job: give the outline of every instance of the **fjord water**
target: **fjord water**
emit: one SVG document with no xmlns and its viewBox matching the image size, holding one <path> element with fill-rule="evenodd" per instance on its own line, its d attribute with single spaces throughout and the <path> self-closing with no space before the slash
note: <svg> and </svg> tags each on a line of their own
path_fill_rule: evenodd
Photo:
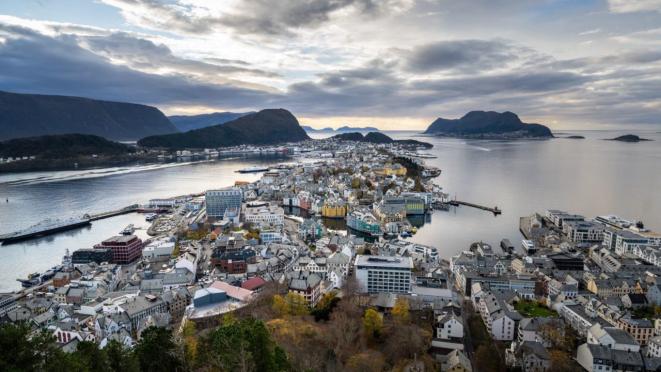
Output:
<svg viewBox="0 0 661 372">
<path fill-rule="evenodd" d="M 643 221 L 651 229 L 661 231 L 661 134 L 650 132 L 634 132 L 655 142 L 625 143 L 602 140 L 628 133 L 616 131 L 572 131 L 571 135 L 584 135 L 584 140 L 565 139 L 505 141 L 451 139 L 418 136 L 418 132 L 385 132 L 395 139 L 411 138 L 433 143 L 435 147 L 428 151 L 439 158 L 426 159 L 426 163 L 440 168 L 443 174 L 434 181 L 459 200 L 500 208 L 504 213 L 498 217 L 488 212 L 462 206 L 445 211 L 437 211 L 427 218 L 413 223 L 421 227 L 411 241 L 437 246 L 442 257 L 448 259 L 459 251 L 467 249 L 471 242 L 482 240 L 495 246 L 505 237 L 520 247 L 519 217 L 548 209 L 560 209 L 590 217 L 602 214 L 617 214 L 626 219 Z M 132 165 L 124 167 L 67 171 L 0 174 L 0 234 L 24 228 L 46 218 L 64 218 L 113 210 L 135 203 L 143 203 L 151 199 L 201 192 L 208 189 L 230 186 L 237 180 L 253 181 L 259 178 L 260 174 L 239 174 L 234 171 L 248 166 L 272 164 L 289 160 L 275 155 L 228 158 L 201 162 Z M 145 228 L 144 216 L 132 214 L 94 222 L 90 227 L 16 244 L 0 246 L 0 292 L 20 288 L 15 279 L 36 271 L 42 272 L 59 263 L 66 249 L 72 250 L 89 247 L 117 233 L 130 223 Z M 309 134 L 314 138 L 330 137 L 334 132 Z M 138 230 L 138 234 L 144 236 L 144 230 Z"/>
</svg>

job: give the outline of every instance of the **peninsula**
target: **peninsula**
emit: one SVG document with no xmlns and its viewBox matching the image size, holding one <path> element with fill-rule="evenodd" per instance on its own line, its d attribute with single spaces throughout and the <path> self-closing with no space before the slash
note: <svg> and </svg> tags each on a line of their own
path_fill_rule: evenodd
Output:
<svg viewBox="0 0 661 372">
<path fill-rule="evenodd" d="M 169 116 L 168 118 L 173 125 L 182 132 L 193 130 L 215 125 L 222 124 L 232 121 L 244 116 L 256 113 L 253 111 L 241 113 L 227 112 L 216 112 L 207 114 L 193 115 L 181 115 Z"/>
<path fill-rule="evenodd" d="M 539 124 L 531 124 L 523 123 L 516 114 L 509 112 L 500 113 L 491 111 L 487 112 L 483 111 L 473 111 L 458 119 L 447 119 L 439 118 L 432 123 L 424 133 L 438 136 L 468 138 L 511 139 L 550 138 L 554 137 L 549 128 Z"/>
</svg>

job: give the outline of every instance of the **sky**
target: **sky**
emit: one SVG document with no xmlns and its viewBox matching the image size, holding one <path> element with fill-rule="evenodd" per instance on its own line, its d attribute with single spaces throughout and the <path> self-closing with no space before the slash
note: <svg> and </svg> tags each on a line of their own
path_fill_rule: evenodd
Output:
<svg viewBox="0 0 661 372">
<path fill-rule="evenodd" d="M 614 129 L 661 130 L 661 0 L 176 0 L 0 0 L 0 90 L 19 93 L 54 94 L 154 105 L 168 115 L 190 115 L 220 111 L 242 112 L 270 108 L 288 108 L 302 124 L 314 127 L 374 126 L 384 130 L 421 130 L 437 118 L 458 118 L 473 110 L 516 112 L 524 122 L 545 124 L 554 130 L 603 130 Z"/>
</svg>

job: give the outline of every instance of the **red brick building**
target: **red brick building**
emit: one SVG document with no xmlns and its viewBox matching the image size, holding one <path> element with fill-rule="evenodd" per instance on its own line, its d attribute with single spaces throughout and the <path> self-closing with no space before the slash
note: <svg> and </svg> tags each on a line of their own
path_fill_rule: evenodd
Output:
<svg viewBox="0 0 661 372">
<path fill-rule="evenodd" d="M 128 264 L 142 257 L 142 251 L 143 245 L 141 239 L 134 235 L 128 236 L 116 236 L 106 240 L 101 243 L 94 246 L 95 249 L 108 248 L 112 250 L 113 254 L 113 262 L 116 264 Z"/>
<path fill-rule="evenodd" d="M 244 249 L 244 250 L 236 252 L 227 251 L 223 253 L 219 259 L 219 265 L 222 270 L 230 274 L 239 274 L 247 272 L 247 265 L 250 264 L 256 263 L 255 252 L 251 249 Z"/>
</svg>

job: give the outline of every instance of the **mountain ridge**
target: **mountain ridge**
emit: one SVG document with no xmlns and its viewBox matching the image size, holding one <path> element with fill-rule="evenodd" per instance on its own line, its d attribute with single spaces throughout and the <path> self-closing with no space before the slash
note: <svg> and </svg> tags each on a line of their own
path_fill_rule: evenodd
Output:
<svg viewBox="0 0 661 372">
<path fill-rule="evenodd" d="M 140 104 L 98 100 L 81 97 L 54 95 L 23 94 L 0 91 L 0 140 L 5 140 L 46 135 L 71 134 L 87 134 L 100 136 L 112 140 L 136 140 L 149 135 L 177 133 L 178 129 L 174 126 L 160 110 L 154 107 Z"/>
<path fill-rule="evenodd" d="M 146 137 L 138 141 L 139 146 L 150 147 L 158 147 L 174 149 L 199 148 L 211 148 L 228 147 L 247 144 L 252 145 L 269 145 L 287 142 L 294 142 L 309 139 L 308 135 L 301 127 L 297 119 L 288 111 L 284 109 L 265 109 L 253 114 L 247 115 L 226 123 L 180 133 Z"/>
<path fill-rule="evenodd" d="M 243 116 L 256 113 L 255 111 L 251 111 L 242 113 L 228 112 L 217 112 L 205 114 L 193 115 L 178 115 L 168 116 L 168 118 L 173 125 L 182 132 L 198 129 L 219 124 L 223 124 L 237 119 Z"/>
</svg>

